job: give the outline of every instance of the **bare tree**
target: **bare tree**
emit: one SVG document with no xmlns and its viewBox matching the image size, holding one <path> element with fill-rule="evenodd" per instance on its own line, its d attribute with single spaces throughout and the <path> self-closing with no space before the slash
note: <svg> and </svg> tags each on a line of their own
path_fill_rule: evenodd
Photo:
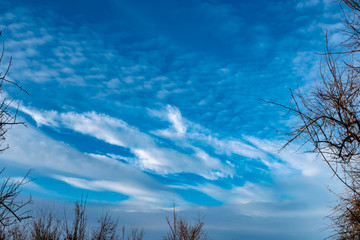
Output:
<svg viewBox="0 0 360 240">
<path fill-rule="evenodd" d="M 352 192 L 348 192 L 350 193 L 340 197 L 340 203 L 334 209 L 334 213 L 329 217 L 334 223 L 332 227 L 335 233 L 327 238 L 333 238 L 341 240 L 354 239 L 359 239 L 360 233 L 360 201 L 358 196 Z"/>
<path fill-rule="evenodd" d="M 14 125 L 25 125 L 24 122 L 17 121 L 17 112 L 18 111 L 14 112 L 9 108 L 13 107 L 14 101 L 13 99 L 9 99 L 6 95 L 3 89 L 5 84 L 6 83 L 15 86 L 23 92 L 28 93 L 28 92 L 15 82 L 8 79 L 8 75 L 10 68 L 12 64 L 12 56 L 8 63 L 4 66 L 3 62 L 4 60 L 5 46 L 3 41 L 2 45 L 2 49 L 0 55 L 0 67 L 1 65 L 0 74 L 0 112 L 0 146 L 5 140 L 5 135 L 10 127 Z M 8 148 L 8 146 L 0 148 L 0 152 L 2 152 Z M 2 31 L 0 31 L 0 38 L 2 35 Z"/>
<path fill-rule="evenodd" d="M 332 51 L 326 38 L 326 51 L 324 55 L 320 73 L 321 79 L 311 90 L 304 93 L 299 90 L 291 93 L 293 106 L 286 106 L 276 103 L 274 104 L 280 105 L 296 115 L 301 122 L 288 133 L 289 139 L 284 148 L 297 139 L 313 147 L 313 151 L 319 155 L 328 165 L 335 176 L 344 184 L 346 191 L 339 195 L 339 204 L 331 218 L 334 222 L 335 235 L 331 236 L 337 239 L 360 239 L 360 68 L 358 55 L 360 50 L 360 0 L 343 0 L 340 2 L 344 13 L 344 26 L 343 33 L 347 40 L 338 45 L 336 51 Z"/>
<path fill-rule="evenodd" d="M 144 236 L 144 230 L 137 227 L 132 227 L 129 234 L 128 233 L 127 240 L 142 240 Z"/>
<path fill-rule="evenodd" d="M 27 179 L 28 174 L 23 177 L 23 178 L 19 180 L 15 180 L 10 178 L 6 178 L 3 182 L 0 188 L 0 221 L 1 225 L 6 226 L 11 225 L 17 221 L 22 221 L 22 220 L 30 218 L 29 211 L 25 211 L 21 212 L 23 208 L 31 202 L 31 198 L 24 200 L 19 197 L 21 191 L 21 187 L 29 181 L 31 181 Z M 4 171 L 2 170 L 0 174 Z"/>
<path fill-rule="evenodd" d="M 42 208 L 38 210 L 36 217 L 32 218 L 30 224 L 30 232 L 33 239 L 42 240 L 59 240 L 61 237 L 61 224 L 59 219 L 55 216 L 56 214 L 54 211 L 48 208 Z"/>
<path fill-rule="evenodd" d="M 24 176 L 26 177 L 19 180 L 15 180 L 10 178 L 6 178 L 3 182 L 0 188 L 0 224 L 3 226 L 7 226 L 13 224 L 14 222 L 29 218 L 29 212 L 21 212 L 24 207 L 31 202 L 31 198 L 27 200 L 22 200 L 18 197 L 21 192 L 21 187 L 28 182 L 27 177 L 29 173 Z M 8 99 L 5 94 L 3 89 L 5 82 L 15 86 L 25 93 L 27 93 L 23 88 L 16 83 L 12 81 L 10 81 L 7 77 L 11 65 L 12 57 L 3 69 L 3 71 L 0 70 L 0 94 L 1 98 L 0 103 L 0 146 L 5 140 L 5 135 L 8 130 L 11 126 L 20 124 L 24 125 L 24 122 L 17 121 L 17 111 L 13 112 L 10 108 L 13 104 L 13 100 Z M 0 57 L 0 66 L 2 66 L 4 58 L 4 44 L 3 42 Z M 0 153 L 7 149 L 9 147 L 8 146 L 0 148 Z M 4 169 L 1 169 L 0 174 L 3 174 Z M 0 30 L 0 38 L 2 32 Z"/>
<path fill-rule="evenodd" d="M 18 222 L 10 227 L 7 231 L 8 233 L 8 237 L 5 239 L 14 240 L 25 240 L 29 239 L 30 233 L 29 235 L 29 230 L 27 224 L 23 224 Z"/>
<path fill-rule="evenodd" d="M 83 198 L 80 202 L 76 202 L 75 205 L 74 212 L 75 214 L 74 219 L 71 226 L 70 227 L 66 220 L 64 226 L 64 228 L 66 237 L 64 238 L 67 240 L 85 240 L 86 238 L 86 232 L 87 220 L 85 212 L 86 208 L 86 199 L 84 202 Z"/>
<path fill-rule="evenodd" d="M 95 240 L 118 240 L 119 238 L 117 231 L 118 223 L 118 221 L 116 221 L 112 220 L 110 215 L 108 214 L 110 213 L 106 213 L 99 221 L 98 220 L 99 226 L 92 231 L 92 239 Z"/>
<path fill-rule="evenodd" d="M 165 217 L 168 225 L 170 229 L 169 233 L 164 238 L 164 240 L 206 240 L 207 238 L 206 232 L 204 231 L 203 226 L 204 228 L 204 223 L 198 217 L 195 222 L 196 223 L 190 223 L 186 220 L 178 217 L 176 211 L 175 206 L 174 204 L 173 211 L 173 217 L 172 222 L 169 217 Z"/>
<path fill-rule="evenodd" d="M 10 178 L 4 179 L 0 187 L 0 210 L 1 238 L 6 237 L 7 231 L 6 227 L 15 223 L 21 221 L 30 217 L 28 211 L 23 211 L 23 208 L 31 202 L 31 198 L 24 200 L 19 197 L 22 186 L 28 182 L 28 173 L 23 178 L 18 180 Z M 13 99 L 9 99 L 4 91 L 5 84 L 9 84 L 15 86 L 23 92 L 27 93 L 23 88 L 16 83 L 8 79 L 7 77 L 11 66 L 12 58 L 10 58 L 9 62 L 4 65 L 4 56 L 5 50 L 4 43 L 3 41 L 0 56 L 0 146 L 4 143 L 7 131 L 14 125 L 20 124 L 24 126 L 24 122 L 17 121 L 17 110 L 12 112 L 13 103 Z M 4 147 L 0 147 L 0 153 L 6 150 L 8 146 Z M 0 174 L 3 174 L 4 168 L 0 170 Z M 2 34 L 0 30 L 0 38 Z"/>
</svg>

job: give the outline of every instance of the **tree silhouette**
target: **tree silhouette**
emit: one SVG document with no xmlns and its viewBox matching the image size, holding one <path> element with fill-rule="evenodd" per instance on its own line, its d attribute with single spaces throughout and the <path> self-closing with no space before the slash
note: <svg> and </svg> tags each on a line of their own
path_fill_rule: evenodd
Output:
<svg viewBox="0 0 360 240">
<path fill-rule="evenodd" d="M 22 209 L 31 202 L 31 198 L 26 200 L 20 199 L 19 196 L 21 192 L 21 187 L 28 182 L 28 172 L 25 177 L 19 180 L 8 178 L 5 179 L 0 187 L 0 224 L 3 226 L 8 226 L 16 222 L 30 217 L 28 211 L 22 212 Z M 17 121 L 17 110 L 13 111 L 14 105 L 13 99 L 9 99 L 5 91 L 4 90 L 5 84 L 10 84 L 15 86 L 19 89 L 27 94 L 27 93 L 21 86 L 7 78 L 12 62 L 12 57 L 7 64 L 3 65 L 5 49 L 3 42 L 0 57 L 0 67 L 2 68 L 0 71 L 0 147 L 5 142 L 7 131 L 14 125 L 25 125 L 24 122 Z M 0 153 L 6 150 L 8 146 L 0 148 Z M 0 172 L 1 175 L 4 170 L 3 168 Z M 0 30 L 0 37 L 2 37 L 2 33 Z"/>
<path fill-rule="evenodd" d="M 182 218 L 178 218 L 178 216 L 176 212 L 175 206 L 174 204 L 173 211 L 173 217 L 172 222 L 169 217 L 165 217 L 170 230 L 167 235 L 167 236 L 164 237 L 164 240 L 206 240 L 207 238 L 206 232 L 205 232 L 203 228 L 205 223 L 201 221 L 200 218 L 196 219 L 195 223 L 191 223 L 188 221 Z"/>
<path fill-rule="evenodd" d="M 339 194 L 339 203 L 334 212 L 330 217 L 334 223 L 335 235 L 329 236 L 338 239 L 360 239 L 360 68 L 358 55 L 360 50 L 360 0 L 341 0 L 340 5 L 343 10 L 344 16 L 342 33 L 346 39 L 333 51 L 330 47 L 326 36 L 326 48 L 320 70 L 320 79 L 313 88 L 305 93 L 299 90 L 291 92 L 293 103 L 290 107 L 276 103 L 296 115 L 300 122 L 288 135 L 289 139 L 283 149 L 297 139 L 313 147 L 313 151 L 319 155 L 327 164 L 333 173 L 345 186 L 345 191 Z"/>
</svg>

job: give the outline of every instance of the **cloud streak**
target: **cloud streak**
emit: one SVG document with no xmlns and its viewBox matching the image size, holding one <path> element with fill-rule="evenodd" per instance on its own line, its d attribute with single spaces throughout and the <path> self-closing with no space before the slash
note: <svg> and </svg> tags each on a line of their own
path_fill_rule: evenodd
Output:
<svg viewBox="0 0 360 240">
<path fill-rule="evenodd" d="M 159 146 L 153 138 L 149 135 L 140 131 L 136 128 L 127 124 L 121 120 L 113 118 L 104 114 L 100 114 L 91 112 L 80 114 L 72 112 L 64 113 L 58 113 L 54 111 L 43 111 L 43 112 L 26 107 L 21 107 L 22 111 L 32 116 L 39 126 L 44 125 L 57 128 L 64 127 L 83 134 L 89 135 L 114 145 L 129 148 L 138 157 L 135 161 L 135 165 L 145 170 L 153 171 L 160 174 L 164 174 L 186 172 L 197 174 L 209 179 L 216 179 L 220 177 L 232 176 L 233 172 L 230 166 L 223 163 L 218 159 L 211 157 L 205 152 L 192 146 L 193 154 L 187 155 L 181 152 Z M 170 115 L 173 121 L 178 124 L 177 119 Z"/>
</svg>

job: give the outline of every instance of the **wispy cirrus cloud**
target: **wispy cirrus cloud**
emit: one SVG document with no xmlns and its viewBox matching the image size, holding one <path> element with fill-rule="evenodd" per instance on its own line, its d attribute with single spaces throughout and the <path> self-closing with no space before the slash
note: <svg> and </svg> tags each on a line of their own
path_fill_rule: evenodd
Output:
<svg viewBox="0 0 360 240">
<path fill-rule="evenodd" d="M 168 187 L 162 184 L 140 171 L 126 164 L 105 156 L 99 156 L 80 152 L 66 144 L 53 140 L 29 126 L 25 132 L 19 129 L 15 129 L 8 136 L 7 142 L 12 146 L 11 150 L 5 152 L 3 158 L 10 165 L 16 165 L 21 164 L 23 168 L 29 168 L 36 169 L 34 174 L 62 181 L 74 187 L 85 190 L 89 190 L 101 193 L 105 191 L 116 192 L 128 196 L 131 201 L 138 201 L 138 204 L 151 204 L 154 210 L 171 204 L 174 199 L 179 202 L 183 202 L 182 198 Z M 40 186 L 38 187 L 26 186 L 34 191 L 54 195 L 52 189 L 48 189 Z M 169 195 L 173 197 L 172 199 L 163 199 L 163 195 Z M 59 197 L 66 194 L 60 191 L 55 196 Z M 43 184 L 40 181 L 35 183 Z M 81 196 L 74 196 L 75 198 Z"/>
<path fill-rule="evenodd" d="M 131 126 L 119 119 L 116 119 L 104 114 L 100 114 L 93 112 L 83 113 L 81 114 L 72 112 L 64 113 L 58 113 L 54 111 L 43 111 L 33 110 L 27 107 L 21 107 L 22 111 L 32 116 L 38 125 L 44 125 L 57 128 L 67 128 L 83 134 L 89 135 L 114 145 L 129 148 L 137 157 L 133 163 L 142 169 L 153 171 L 160 174 L 164 174 L 186 172 L 197 174 L 209 179 L 216 179 L 219 177 L 233 176 L 233 172 L 232 168 L 218 159 L 211 157 L 204 151 L 198 148 L 191 147 L 193 153 L 188 154 L 161 146 L 156 143 L 156 139 L 132 126 Z"/>
<path fill-rule="evenodd" d="M 21 107 L 20 110 L 30 115 L 39 126 L 44 125 L 57 129 L 66 128 L 83 134 L 92 136 L 105 142 L 127 148 L 135 155 L 135 159 L 125 157 L 128 162 L 141 169 L 152 171 L 159 174 L 169 174 L 185 172 L 197 174 L 208 179 L 215 179 L 237 176 L 234 166 L 240 163 L 233 160 L 232 156 L 236 155 L 247 158 L 256 160 L 261 162 L 270 168 L 270 172 L 274 171 L 291 174 L 298 172 L 306 176 L 313 176 L 321 172 L 320 167 L 314 164 L 315 158 L 311 154 L 300 160 L 292 150 L 286 150 L 279 153 L 278 150 L 283 143 L 279 141 L 262 140 L 255 137 L 245 136 L 241 139 L 223 139 L 216 137 L 208 130 L 183 118 L 177 107 L 167 106 L 164 110 L 150 111 L 151 115 L 169 123 L 169 128 L 151 131 L 156 136 L 165 138 L 174 143 L 179 149 L 170 149 L 158 143 L 158 139 L 149 134 L 129 125 L 123 121 L 104 114 L 99 114 L 95 112 L 79 113 L 70 112 L 64 113 L 59 113 L 55 111 L 41 111 L 27 107 Z"/>
</svg>

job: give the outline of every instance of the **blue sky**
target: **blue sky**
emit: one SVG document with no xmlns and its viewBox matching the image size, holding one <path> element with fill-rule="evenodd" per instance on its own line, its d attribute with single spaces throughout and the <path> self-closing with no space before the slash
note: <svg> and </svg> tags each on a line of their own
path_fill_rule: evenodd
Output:
<svg viewBox="0 0 360 240">
<path fill-rule="evenodd" d="M 8 78 L 19 83 L 29 92 L 29 96 L 10 86 L 4 88 L 7 94 L 19 100 L 19 117 L 27 122 L 28 127 L 15 127 L 8 132 L 6 144 L 11 146 L 1 157 L 9 175 L 21 177 L 30 167 L 36 180 L 27 185 L 25 190 L 41 201 L 54 201 L 63 206 L 80 199 L 82 194 L 88 194 L 89 211 L 94 218 L 105 209 L 109 209 L 127 225 L 142 225 L 146 232 L 145 239 L 158 239 L 166 233 L 165 218 L 175 201 L 181 214 L 187 217 L 203 216 L 209 236 L 213 239 L 317 239 L 328 235 L 330 231 L 321 231 L 329 222 L 325 219 L 335 198 L 327 189 L 331 176 L 324 164 L 313 155 L 296 151 L 302 143 L 295 143 L 281 153 L 277 152 L 286 139 L 274 130 L 287 130 L 297 121 L 280 108 L 266 103 L 259 99 L 273 100 L 285 105 L 290 102 L 289 88 L 307 89 L 319 76 L 319 55 L 325 48 L 325 32 L 329 30 L 329 42 L 334 45 L 342 38 L 338 33 L 341 14 L 338 5 L 329 0 L 282 1 L 278 0 L 243 1 L 226 0 L 166 0 L 150 1 L 138 0 L 68 1 L 19 0 L 15 2 L 5 0 L 0 3 L 0 26 L 3 31 L 7 60 L 11 55 L 14 61 Z"/>
</svg>

